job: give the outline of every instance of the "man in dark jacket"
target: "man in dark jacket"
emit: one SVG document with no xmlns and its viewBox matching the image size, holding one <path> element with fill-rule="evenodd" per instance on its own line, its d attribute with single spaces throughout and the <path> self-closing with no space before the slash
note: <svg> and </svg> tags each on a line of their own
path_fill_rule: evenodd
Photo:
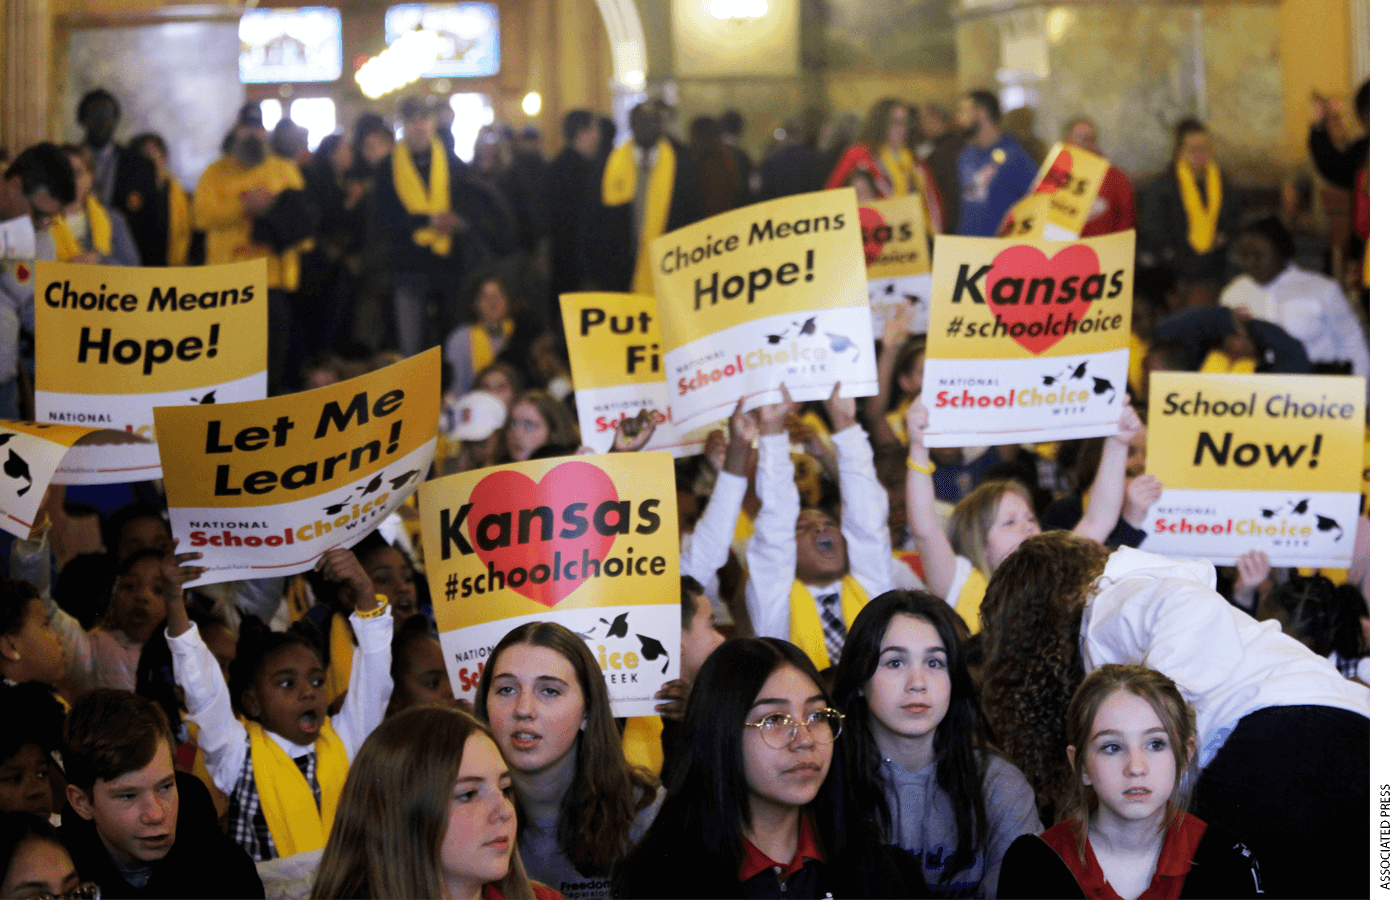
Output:
<svg viewBox="0 0 1400 900">
<path fill-rule="evenodd" d="M 564 116 L 563 127 L 566 146 L 550 163 L 545 178 L 545 199 L 549 217 L 549 233 L 551 241 L 552 273 L 551 286 L 553 295 L 577 291 L 581 283 L 578 254 L 578 242 L 591 185 L 601 132 L 597 118 L 591 111 L 576 109 Z"/>
<path fill-rule="evenodd" d="M 611 151 L 600 180 L 591 190 L 590 211 L 586 220 L 591 224 L 580 237 L 580 266 L 585 285 L 595 290 L 652 293 L 648 241 L 701 219 L 702 203 L 698 176 L 687 148 L 663 135 L 661 103 L 650 99 L 633 108 L 629 117 L 633 138 Z M 663 222 L 654 213 L 663 208 L 667 211 Z M 663 177 L 668 168 L 671 176 Z"/>
<path fill-rule="evenodd" d="M 103 205 L 120 211 L 127 220 L 143 265 L 165 265 L 168 250 L 168 215 L 156 201 L 158 192 L 157 174 L 153 163 L 135 148 L 118 145 L 113 139 L 120 116 L 120 107 L 114 95 L 100 88 L 84 94 L 79 103 L 77 119 L 84 131 L 84 141 L 92 154 L 94 165 L 94 193 Z"/>
<path fill-rule="evenodd" d="M 201 781 L 174 770 L 174 743 L 164 716 L 151 701 L 127 691 L 100 689 L 88 693 L 71 708 L 64 730 L 64 758 L 71 809 L 64 814 L 62 836 L 83 879 L 98 883 L 105 898 L 262 898 L 265 894 L 254 864 L 245 852 L 219 831 L 213 805 Z"/>
</svg>

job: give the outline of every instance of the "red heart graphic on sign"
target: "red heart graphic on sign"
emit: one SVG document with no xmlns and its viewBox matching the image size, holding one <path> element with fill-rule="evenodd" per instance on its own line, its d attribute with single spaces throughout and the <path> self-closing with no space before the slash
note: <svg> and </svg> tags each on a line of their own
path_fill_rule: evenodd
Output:
<svg viewBox="0 0 1400 900">
<path fill-rule="evenodd" d="M 1034 193 L 1054 193 L 1069 183 L 1073 166 L 1072 157 L 1068 150 L 1062 150 L 1058 155 L 1045 176 L 1037 186 Z"/>
<path fill-rule="evenodd" d="M 555 581 L 554 554 L 559 551 L 563 562 L 578 559 L 586 549 L 591 559 L 605 560 L 616 537 L 597 533 L 592 512 L 601 503 L 619 499 L 612 479 L 599 467 L 583 462 L 566 462 L 549 471 L 539 483 L 513 469 L 494 473 L 481 480 L 472 491 L 467 523 L 476 551 L 484 564 L 490 564 L 507 578 L 507 583 L 516 593 L 552 608 L 585 583 L 583 578 L 570 580 L 560 575 Z M 519 511 L 547 507 L 553 511 L 551 540 L 539 540 L 543 528 L 538 517 L 529 522 L 529 542 L 519 543 Z M 588 508 L 580 512 L 588 522 L 588 530 L 576 538 L 559 537 L 564 530 L 575 530 L 563 518 L 564 508 L 573 503 L 586 503 Z M 549 576 L 541 581 L 530 576 L 539 565 L 549 570 Z M 520 584 L 511 584 L 511 571 L 519 569 L 525 573 Z M 489 549 L 481 545 L 485 542 L 502 544 Z M 480 524 L 488 519 L 484 533 Z"/>
<path fill-rule="evenodd" d="M 879 212 L 869 207 L 859 207 L 858 212 L 860 225 L 864 239 L 864 253 L 867 266 L 878 261 L 883 251 L 883 244 L 875 237 L 877 228 L 886 224 L 885 220 Z"/>
<path fill-rule="evenodd" d="M 1090 313 L 1093 302 L 1082 298 L 1082 288 L 1087 278 L 1101 273 L 1098 257 L 1093 249 L 1083 244 L 1076 244 L 1065 248 L 1049 259 L 1037 248 L 1026 245 L 1017 245 L 1004 250 L 995 257 L 986 280 L 986 297 L 989 306 L 1009 328 L 1018 323 L 1025 325 L 1022 334 L 1012 336 L 1015 341 L 1037 356 L 1064 339 L 1065 334 L 1050 334 L 1046 326 L 1051 316 L 1062 322 L 1065 313 L 1072 312 L 1078 322 Z M 1073 287 L 1075 299 L 1066 303 L 1057 302 L 1063 291 L 1071 286 L 1065 282 L 1070 277 L 1076 277 Z M 1054 283 L 1047 296 L 1045 283 L 1033 284 L 1035 279 L 1050 279 Z M 998 303 L 996 298 L 1014 296 L 1016 301 L 1003 305 Z M 1032 296 L 1034 302 L 1027 304 L 1023 301 Z"/>
</svg>

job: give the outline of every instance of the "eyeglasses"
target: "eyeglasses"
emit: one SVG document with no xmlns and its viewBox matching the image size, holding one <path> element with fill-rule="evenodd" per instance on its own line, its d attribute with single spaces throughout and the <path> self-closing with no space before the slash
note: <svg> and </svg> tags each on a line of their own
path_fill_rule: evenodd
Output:
<svg viewBox="0 0 1400 900">
<path fill-rule="evenodd" d="M 45 892 L 27 895 L 25 900 L 100 900 L 101 896 L 100 885 L 94 882 L 83 882 L 71 891 L 56 895 Z"/>
<path fill-rule="evenodd" d="M 764 742 L 773 749 L 785 749 L 797 738 L 799 721 L 786 714 L 771 714 L 756 722 L 745 723 L 746 727 L 757 728 Z M 808 714 L 802 723 L 813 740 L 822 744 L 832 744 L 842 731 L 843 714 L 833 709 L 827 708 Z"/>
</svg>

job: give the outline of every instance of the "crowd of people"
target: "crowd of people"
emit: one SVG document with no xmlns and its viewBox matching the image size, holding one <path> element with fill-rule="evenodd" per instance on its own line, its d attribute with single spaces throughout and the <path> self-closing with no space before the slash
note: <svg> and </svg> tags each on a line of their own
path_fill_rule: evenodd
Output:
<svg viewBox="0 0 1400 900">
<path fill-rule="evenodd" d="M 696 456 L 676 460 L 682 641 L 678 677 L 657 692 L 657 716 L 615 719 L 597 660 L 578 634 L 543 618 L 510 631 L 486 658 L 472 704 L 455 699 L 409 510 L 353 547 L 328 551 L 308 574 L 196 586 L 202 556 L 174 544 L 160 483 L 48 489 L 31 539 L 9 541 L 9 572 L 0 585 L 0 897 L 448 897 L 452 898 L 757 897 L 1354 897 L 1369 889 L 1369 510 L 1363 508 L 1353 565 L 1345 570 L 1276 569 L 1260 550 L 1227 567 L 1154 555 L 1144 518 L 1164 487 L 1145 467 L 1144 401 L 1153 371 L 1370 374 L 1366 333 L 1369 183 L 1365 140 L 1343 148 L 1335 109 L 1319 100 L 1308 145 L 1321 175 L 1355 193 L 1357 214 L 1338 279 L 1303 267 L 1287 211 L 1250 207 L 1216 162 L 1204 123 L 1180 122 L 1170 167 L 1138 193 L 1124 172 L 1110 167 L 1084 234 L 1137 230 L 1138 271 L 1128 392 L 1115 436 L 1052 444 L 927 449 L 919 441 L 932 413 L 921 402 L 925 336 L 911 331 L 911 309 L 890 317 L 878 343 L 878 395 L 736 408 Z M 608 118 L 580 109 L 563 118 L 564 150 L 546 162 L 535 130 L 485 129 L 468 164 L 454 151 L 448 111 L 416 96 L 401 103 L 399 126 L 370 114 L 310 152 L 294 126 L 266 134 L 257 105 L 246 105 L 190 198 L 174 178 L 159 134 L 114 142 L 121 106 L 106 90 L 82 98 L 80 144 L 24 147 L 3 169 L 0 218 L 30 217 L 40 259 L 148 267 L 268 259 L 269 387 L 282 392 L 331 384 L 432 346 L 443 347 L 443 420 L 434 476 L 580 452 L 557 295 L 577 290 L 651 291 L 647 242 L 670 230 L 752 202 L 849 185 L 861 199 L 918 195 L 932 234 L 997 235 L 1039 163 L 1005 130 L 997 95 L 979 89 L 947 109 L 886 99 L 855 123 L 804 110 L 757 162 L 741 148 L 742 115 L 697 117 L 683 142 L 667 105 L 650 99 L 631 109 L 625 141 Z M 33 278 L 7 259 L 0 285 L 0 418 L 31 418 Z M 645 450 L 658 418 L 646 410 L 619 423 L 613 452 Z M 1061 140 L 1099 153 L 1093 120 L 1067 122 Z"/>
</svg>

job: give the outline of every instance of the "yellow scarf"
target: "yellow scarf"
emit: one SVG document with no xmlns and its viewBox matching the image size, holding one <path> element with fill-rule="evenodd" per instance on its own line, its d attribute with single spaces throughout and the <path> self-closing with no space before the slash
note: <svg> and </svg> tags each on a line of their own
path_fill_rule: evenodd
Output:
<svg viewBox="0 0 1400 900">
<path fill-rule="evenodd" d="M 329 698 L 333 701 L 348 691 L 354 652 L 354 645 L 349 624 L 345 617 L 333 611 L 331 615 L 329 643 L 330 663 L 327 669 L 327 679 L 325 687 Z"/>
<path fill-rule="evenodd" d="M 475 324 L 469 327 L 471 362 L 474 375 L 478 374 L 495 360 L 496 351 L 491 341 L 491 337 L 487 329 L 483 325 Z M 512 319 L 504 319 L 501 324 L 501 332 L 504 340 L 509 340 L 513 333 L 514 328 Z"/>
<path fill-rule="evenodd" d="M 243 722 L 250 736 L 252 768 L 262 810 L 278 856 L 284 858 L 300 852 L 324 848 L 334 819 L 339 797 L 347 776 L 349 763 L 344 746 L 327 719 L 322 725 L 315 741 L 316 763 L 315 771 L 321 794 L 320 810 L 305 777 L 291 757 L 269 737 L 256 722 Z"/>
<path fill-rule="evenodd" d="M 450 211 L 449 171 L 445 149 L 439 139 L 434 136 L 431 140 L 431 154 L 428 185 L 425 187 L 412 158 L 411 152 L 406 142 L 398 142 L 393 150 L 392 173 L 396 193 L 409 214 L 431 216 Z M 417 230 L 413 235 L 414 242 L 431 250 L 439 256 L 447 256 L 451 247 L 451 235 L 426 227 Z"/>
<path fill-rule="evenodd" d="M 191 228 L 189 200 L 181 185 L 171 178 L 167 181 L 169 189 L 169 211 L 167 257 L 167 266 L 186 266 L 191 236 Z"/>
<path fill-rule="evenodd" d="M 663 758 L 661 739 L 662 721 L 660 716 L 637 716 L 627 718 L 623 736 L 624 757 L 633 765 L 645 768 L 659 777 L 661 773 Z"/>
<path fill-rule="evenodd" d="M 1256 362 L 1248 357 L 1232 360 L 1225 352 L 1214 350 L 1208 353 L 1200 368 L 1200 373 L 1215 374 L 1253 374 L 1256 370 Z"/>
<path fill-rule="evenodd" d="M 955 610 L 967 625 L 971 634 L 976 635 L 980 630 L 980 607 L 988 585 L 987 579 L 980 570 L 974 567 L 960 590 Z"/>
<path fill-rule="evenodd" d="M 819 671 L 832 665 L 827 650 L 817 602 L 808 588 L 802 582 L 794 580 L 790 598 L 790 641 L 806 653 Z M 849 626 L 859 612 L 869 601 L 868 595 L 854 577 L 848 574 L 841 581 L 841 610 L 843 621 Z"/>
<path fill-rule="evenodd" d="M 112 225 L 107 213 L 91 193 L 86 199 L 85 204 L 93 249 L 103 255 L 110 255 L 111 251 Z M 82 252 L 64 216 L 56 216 L 51 220 L 50 229 L 55 245 L 55 253 L 57 261 L 64 262 L 70 261 Z"/>
<path fill-rule="evenodd" d="M 648 252 L 650 241 L 665 233 L 671 203 L 676 165 L 676 155 L 669 141 L 662 137 L 656 145 L 657 157 L 649 175 L 643 225 L 638 245 L 631 290 L 635 293 L 651 295 L 653 291 Z M 632 142 L 628 141 L 612 151 L 605 166 L 602 183 L 602 196 L 604 205 L 612 207 L 631 203 L 636 195 L 638 168 Z"/>
<path fill-rule="evenodd" d="M 890 179 L 893 196 L 900 196 L 910 192 L 913 188 L 912 183 L 922 189 L 921 179 L 912 155 L 907 148 L 900 148 L 898 154 L 893 153 L 887 144 L 879 149 L 879 160 Z"/>
<path fill-rule="evenodd" d="M 1185 159 L 1179 159 L 1176 164 L 1176 173 L 1188 224 L 1188 240 L 1192 248 L 1199 254 L 1205 254 L 1214 247 L 1217 224 L 1222 205 L 1223 188 L 1219 168 L 1213 161 L 1207 163 L 1205 179 L 1206 195 L 1204 206 L 1194 177 Z"/>
</svg>

